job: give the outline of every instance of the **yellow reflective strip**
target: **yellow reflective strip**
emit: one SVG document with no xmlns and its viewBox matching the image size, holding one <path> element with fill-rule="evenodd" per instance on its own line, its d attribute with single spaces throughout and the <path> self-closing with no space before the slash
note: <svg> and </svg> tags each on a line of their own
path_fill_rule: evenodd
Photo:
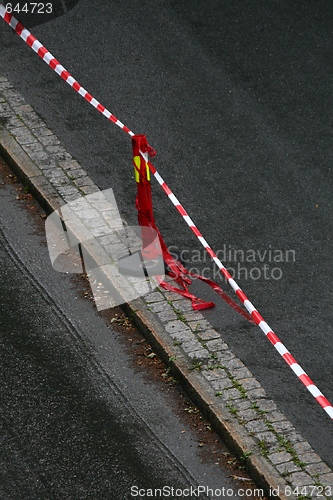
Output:
<svg viewBox="0 0 333 500">
<path fill-rule="evenodd" d="M 135 180 L 136 182 L 140 182 L 140 171 L 139 173 L 140 167 L 141 156 L 137 156 L 132 158 L 137 168 L 134 167 Z M 146 172 L 147 180 L 150 181 L 150 170 L 148 164 L 146 164 Z"/>
<path fill-rule="evenodd" d="M 137 168 L 134 167 L 134 171 L 135 179 L 136 182 L 140 182 L 140 175 L 139 171 L 140 167 L 140 156 L 135 156 L 137 157 L 133 157 L 133 159 L 134 163 Z"/>
</svg>

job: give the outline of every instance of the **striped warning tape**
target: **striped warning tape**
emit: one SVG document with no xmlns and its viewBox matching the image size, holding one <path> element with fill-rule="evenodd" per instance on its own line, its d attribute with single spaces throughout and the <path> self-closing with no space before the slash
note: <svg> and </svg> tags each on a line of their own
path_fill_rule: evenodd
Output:
<svg viewBox="0 0 333 500">
<path fill-rule="evenodd" d="M 151 171 L 166 194 L 222 273 L 255 322 L 260 328 L 268 339 L 304 385 L 329 416 L 333 419 L 333 407 L 330 403 L 309 377 L 266 322 L 235 281 L 209 245 L 184 208 L 152 164 L 148 159 L 148 164 Z M 5 8 L 0 2 L 0 15 L 12 28 L 39 56 L 48 65 L 65 81 L 88 102 L 92 105 L 109 120 L 114 123 L 131 136 L 135 134 L 121 122 L 109 111 L 81 86 L 59 62 L 11 13 L 7 13 Z M 147 161 L 146 153 L 140 152 L 145 160 Z"/>
<path fill-rule="evenodd" d="M 131 136 L 135 134 L 120 121 L 109 111 L 79 84 L 70 74 L 48 50 L 32 35 L 30 31 L 25 28 L 12 14 L 7 12 L 3 4 L 0 3 L 0 15 L 23 40 L 30 47 L 36 52 L 39 57 L 79 94 L 88 102 L 105 116 L 109 120 L 117 125 Z"/>
<path fill-rule="evenodd" d="M 259 313 L 256 309 L 219 259 L 216 254 L 209 245 L 184 208 L 160 175 L 150 161 L 147 162 L 153 174 L 168 197 L 185 221 L 225 277 L 228 282 L 253 319 L 289 366 L 329 416 L 333 419 L 333 407 L 327 399 L 317 387 L 311 379 L 302 368 Z"/>
</svg>

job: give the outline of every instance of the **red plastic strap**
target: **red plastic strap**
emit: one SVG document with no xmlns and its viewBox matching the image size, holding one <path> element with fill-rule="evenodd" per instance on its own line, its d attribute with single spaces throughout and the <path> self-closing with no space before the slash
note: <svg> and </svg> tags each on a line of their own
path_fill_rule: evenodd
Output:
<svg viewBox="0 0 333 500">
<path fill-rule="evenodd" d="M 200 275 L 194 275 L 184 268 L 181 263 L 173 258 L 167 250 L 166 259 L 163 251 L 163 246 L 161 246 L 164 259 L 170 270 L 168 275 L 183 288 L 176 288 L 164 282 L 159 284 L 164 288 L 179 294 L 191 300 L 193 309 L 197 310 L 207 308 L 213 307 L 216 305 L 212 302 L 207 302 L 200 299 L 188 292 L 188 285 L 192 284 L 192 279 L 199 279 L 210 287 L 231 307 L 239 314 L 248 321 L 253 324 L 255 324 L 254 319 L 246 311 L 224 292 L 222 288 L 213 281 Z"/>
<path fill-rule="evenodd" d="M 206 308 L 214 307 L 215 304 L 212 302 L 208 302 L 201 299 L 188 292 L 188 290 L 186 286 L 185 289 L 181 289 L 173 286 L 169 284 L 164 281 L 161 281 L 160 284 L 161 287 L 169 291 L 176 293 L 185 297 L 191 300 L 193 310 L 207 309 Z"/>
<path fill-rule="evenodd" d="M 201 276 L 195 276 L 188 271 L 181 263 L 172 257 L 154 220 L 150 182 L 147 177 L 147 165 L 141 153 L 148 153 L 151 157 L 157 153 L 149 145 L 145 135 L 135 135 L 132 137 L 133 157 L 140 157 L 140 166 L 135 165 L 136 170 L 139 172 L 139 182 L 137 182 L 137 189 L 136 206 L 138 213 L 138 221 L 142 229 L 143 252 L 147 246 L 150 250 L 149 239 L 145 237 L 144 227 L 151 227 L 157 231 L 159 238 L 164 261 L 168 268 L 167 274 L 179 285 L 179 288 L 171 285 L 162 280 L 160 284 L 163 288 L 183 296 L 191 300 L 193 310 L 198 310 L 213 307 L 215 303 L 202 300 L 189 292 L 188 287 L 192 282 L 191 278 L 197 278 L 211 286 L 228 304 L 242 316 L 253 324 L 253 318 L 248 314 L 237 304 L 213 281 Z"/>
</svg>

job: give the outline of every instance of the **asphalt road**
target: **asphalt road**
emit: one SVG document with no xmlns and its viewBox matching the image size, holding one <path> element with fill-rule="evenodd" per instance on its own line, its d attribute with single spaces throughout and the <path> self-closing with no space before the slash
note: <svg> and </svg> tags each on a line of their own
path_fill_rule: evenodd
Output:
<svg viewBox="0 0 333 500">
<path fill-rule="evenodd" d="M 92 303 L 85 299 L 80 286 L 71 277 L 54 272 L 49 264 L 48 253 L 40 226 L 30 213 L 35 201 L 26 202 L 15 199 L 22 194 L 9 185 L 3 185 L 0 171 L 0 351 L 1 411 L 0 496 L 2 500 L 54 499 L 124 499 L 149 497 L 149 490 L 165 487 L 179 491 L 193 487 L 194 493 L 199 484 L 215 490 L 224 488 L 238 498 L 238 489 L 254 491 L 252 482 L 236 481 L 231 476 L 247 477 L 244 471 L 226 465 L 226 460 L 233 460 L 225 447 L 209 429 L 204 435 L 195 430 L 205 426 L 198 416 L 193 420 L 185 410 L 195 411 L 186 398 L 171 386 L 141 369 L 132 361 L 136 343 L 141 344 L 133 331 L 118 333 L 100 317 Z M 189 498 L 218 498 L 210 493 L 192 494 Z M 132 335 L 132 344 L 130 350 L 121 338 Z"/>
<path fill-rule="evenodd" d="M 330 1 L 244 0 L 203 1 L 111 2 L 81 0 L 68 13 L 33 28 L 33 32 L 82 85 L 136 133 L 145 133 L 158 152 L 155 165 L 183 204 L 215 251 L 238 250 L 237 256 L 226 254 L 225 265 L 234 269 L 236 280 L 297 360 L 329 400 L 333 402 L 332 319 L 332 169 L 332 50 L 333 6 Z M 6 25 L 0 27 L 0 69 L 22 93 L 101 188 L 112 187 L 124 216 L 131 224 L 136 222 L 134 206 L 135 187 L 132 176 L 130 141 L 124 132 L 110 124 L 60 80 Z M 333 466 L 333 423 L 296 378 L 258 329 L 249 327 L 219 302 L 214 311 L 207 313 L 213 325 L 222 330 L 224 337 L 290 419 L 329 465 Z M 156 220 L 168 244 L 188 251 L 189 267 L 211 267 L 198 252 L 200 247 L 157 185 L 154 189 Z"/>
</svg>

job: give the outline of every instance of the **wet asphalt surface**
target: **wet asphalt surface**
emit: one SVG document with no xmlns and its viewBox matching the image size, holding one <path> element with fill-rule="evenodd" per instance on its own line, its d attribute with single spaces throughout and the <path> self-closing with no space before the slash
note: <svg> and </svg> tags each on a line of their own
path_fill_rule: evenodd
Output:
<svg viewBox="0 0 333 500">
<path fill-rule="evenodd" d="M 224 249 L 239 250 L 237 259 L 227 253 L 225 264 L 235 270 L 237 281 L 286 346 L 328 399 L 333 402 L 332 289 L 332 86 L 333 4 L 329 1 L 211 1 L 196 0 L 190 3 L 174 1 L 142 2 L 110 2 L 81 0 L 65 14 L 44 24 L 31 20 L 32 31 L 84 87 L 136 133 L 147 133 L 149 141 L 159 151 L 154 164 L 183 204 L 211 246 L 223 256 Z M 0 30 L 0 69 L 26 98 L 102 189 L 112 187 L 123 214 L 129 223 L 136 223 L 130 142 L 124 132 L 110 124 L 60 80 L 8 27 L 1 25 Z M 216 299 L 217 307 L 206 315 L 276 402 L 326 462 L 333 467 L 333 424 L 280 358 L 258 329 L 251 327 Z M 199 252 L 201 248 L 155 183 L 154 196 L 156 221 L 168 244 L 189 252 L 189 267 L 212 268 Z M 268 265 L 269 272 L 265 278 L 263 265 Z M 209 295 L 205 289 L 200 289 L 201 296 Z"/>
<path fill-rule="evenodd" d="M 191 406 L 164 383 L 156 381 L 143 370 L 139 371 L 130 354 L 121 337 L 125 333 L 117 333 L 96 311 L 92 303 L 84 298 L 82 290 L 69 276 L 58 274 L 50 267 L 47 250 L 40 226 L 28 212 L 35 203 L 15 200 L 19 192 L 9 185 L 3 186 L 0 172 L 0 355 L 1 405 L 0 496 L 2 500 L 69 499 L 129 499 L 134 485 L 142 490 L 166 487 L 177 489 L 195 488 L 199 484 L 215 488 L 231 488 L 237 499 L 237 487 L 251 488 L 252 483 L 236 483 L 231 477 L 234 472 L 240 476 L 247 476 L 243 471 L 222 465 L 221 459 L 228 451 L 223 444 L 217 445 L 213 437 L 206 454 L 199 445 L 200 438 L 192 425 L 191 419 L 187 422 L 178 414 Z M 213 498 L 202 494 L 199 498 Z"/>
</svg>

